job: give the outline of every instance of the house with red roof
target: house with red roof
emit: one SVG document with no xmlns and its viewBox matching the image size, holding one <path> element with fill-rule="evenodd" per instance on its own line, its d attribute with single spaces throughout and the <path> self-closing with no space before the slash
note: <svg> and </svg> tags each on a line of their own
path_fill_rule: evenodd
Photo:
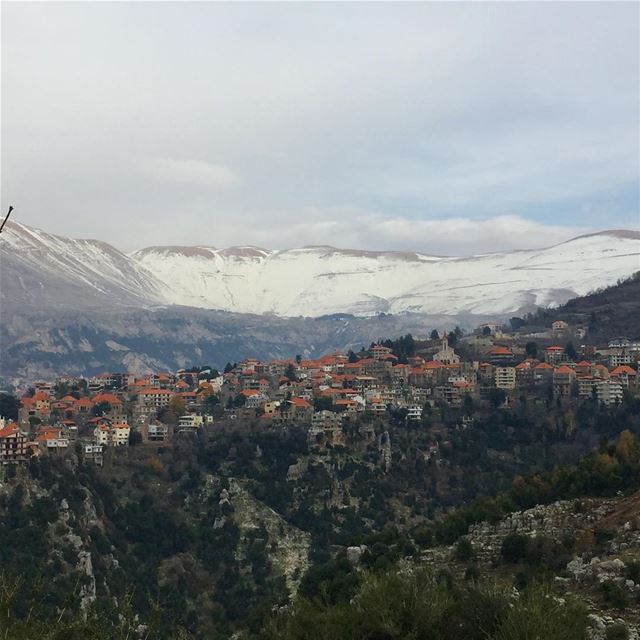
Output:
<svg viewBox="0 0 640 640">
<path fill-rule="evenodd" d="M 130 430 L 128 423 L 124 422 L 101 422 L 94 430 L 95 443 L 98 445 L 118 447 L 126 446 L 129 444 Z"/>
<path fill-rule="evenodd" d="M 566 365 L 562 365 L 555 368 L 553 372 L 553 385 L 554 395 L 563 397 L 567 397 L 571 395 L 576 379 L 576 374 L 573 368 Z"/>
<path fill-rule="evenodd" d="M 547 362 L 542 362 L 534 367 L 534 384 L 539 385 L 547 384 L 548 383 L 552 383 L 553 379 L 554 367 Z"/>
<path fill-rule="evenodd" d="M 583 360 L 575 365 L 574 369 L 577 377 L 592 376 L 592 371 L 593 363 Z"/>
<path fill-rule="evenodd" d="M 27 435 L 19 429 L 18 424 L 12 421 L 7 421 L 3 418 L 0 418 L 0 464 L 4 465 L 24 462 L 27 458 L 28 451 L 27 444 Z"/>
<path fill-rule="evenodd" d="M 557 345 L 552 345 L 544 349 L 544 356 L 545 362 L 553 366 L 561 363 L 566 360 L 565 348 L 561 346 Z"/>
<path fill-rule="evenodd" d="M 526 386 L 533 383 L 534 372 L 535 368 L 539 363 L 539 361 L 531 358 L 527 358 L 515 366 L 516 374 L 516 380 L 517 386 Z"/>
<path fill-rule="evenodd" d="M 299 397 L 292 397 L 291 399 L 282 401 L 278 408 L 278 412 L 273 415 L 274 418 L 284 422 L 291 421 L 295 421 L 307 423 L 310 422 L 313 412 L 313 407 L 309 401 Z"/>
<path fill-rule="evenodd" d="M 63 431 L 61 428 L 49 427 L 41 427 L 37 432 L 35 442 L 41 452 L 49 454 L 59 454 L 66 453 L 69 447 L 69 439 L 63 435 Z"/>
<path fill-rule="evenodd" d="M 92 400 L 94 405 L 102 403 L 107 403 L 113 408 L 122 406 L 122 400 L 116 395 L 112 393 L 100 393 L 93 396 Z"/>
<path fill-rule="evenodd" d="M 75 412 L 80 413 L 89 413 L 93 406 L 93 401 L 87 397 L 81 397 L 75 401 L 73 408 Z"/>
<path fill-rule="evenodd" d="M 488 360 L 495 366 L 507 366 L 513 363 L 514 355 L 512 350 L 504 346 L 496 346 L 487 353 Z"/>
<path fill-rule="evenodd" d="M 350 398 L 341 398 L 334 401 L 334 407 L 337 411 L 344 412 L 347 416 L 355 414 L 359 412 L 364 411 L 364 407 L 362 403 Z"/>
<path fill-rule="evenodd" d="M 610 377 L 619 380 L 623 387 L 628 389 L 635 390 L 637 387 L 638 372 L 628 365 L 620 365 L 610 371 Z"/>
</svg>

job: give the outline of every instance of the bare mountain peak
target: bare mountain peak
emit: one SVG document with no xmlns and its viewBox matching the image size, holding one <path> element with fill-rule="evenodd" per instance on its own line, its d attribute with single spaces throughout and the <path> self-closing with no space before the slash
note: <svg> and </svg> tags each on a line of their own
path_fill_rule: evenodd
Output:
<svg viewBox="0 0 640 640">
<path fill-rule="evenodd" d="M 587 238 L 601 236 L 608 236 L 621 239 L 640 240 L 640 231 L 624 229 L 613 229 L 611 230 L 604 230 L 579 236 L 569 241 L 578 240 L 583 238 Z"/>
<path fill-rule="evenodd" d="M 377 251 L 369 250 L 349 249 L 339 248 L 329 245 L 306 245 L 300 249 L 296 249 L 291 251 L 304 251 L 320 253 L 327 255 L 335 255 L 348 257 L 377 259 L 380 258 L 389 258 L 398 260 L 415 261 L 419 261 L 437 258 L 437 256 L 417 252 L 385 250 Z"/>
<path fill-rule="evenodd" d="M 190 246 L 168 245 L 161 245 L 159 246 L 152 246 L 141 249 L 132 253 L 132 257 L 138 259 L 148 254 L 157 254 L 169 256 L 202 257 L 205 258 L 210 258 L 214 256 L 217 250 L 214 246 Z"/>
<path fill-rule="evenodd" d="M 219 251 L 219 254 L 226 257 L 243 258 L 263 258 L 273 253 L 273 251 L 250 245 L 245 246 L 233 246 Z"/>
</svg>

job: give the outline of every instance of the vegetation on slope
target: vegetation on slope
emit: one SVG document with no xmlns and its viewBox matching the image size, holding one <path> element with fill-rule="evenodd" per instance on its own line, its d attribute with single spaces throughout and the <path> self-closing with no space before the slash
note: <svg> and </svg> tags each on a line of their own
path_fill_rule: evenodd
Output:
<svg viewBox="0 0 640 640">
<path fill-rule="evenodd" d="M 438 575 L 425 567 L 406 570 L 393 570 L 380 575 L 369 575 L 352 601 L 327 604 L 318 601 L 300 600 L 286 615 L 277 615 L 259 636 L 263 640 L 409 640 L 421 638 L 432 640 L 522 640 L 528 638 L 543 638 L 547 640 L 580 640 L 584 639 L 587 619 L 585 608 L 576 602 L 558 600 L 545 586 L 537 585 L 520 594 L 507 587 L 496 584 L 458 584 L 446 574 Z"/>
<path fill-rule="evenodd" d="M 640 433 L 638 401 L 626 396 L 621 406 L 605 408 L 587 405 L 567 422 L 561 410 L 551 405 L 542 418 L 525 404 L 479 416 L 472 430 L 452 431 L 451 441 L 441 445 L 442 464 L 425 460 L 421 452 L 433 440 L 432 421 L 449 420 L 443 408 L 411 428 L 402 421 L 386 425 L 395 446 L 391 469 L 386 473 L 378 463 L 377 445 L 363 442 L 357 429 L 374 426 L 366 421 L 347 430 L 347 445 L 311 455 L 304 430 L 242 426 L 216 429 L 195 440 L 178 441 L 171 446 L 133 446 L 97 469 L 72 457 L 33 460 L 26 469 L 6 469 L 0 496 L 0 537 L 7 542 L 0 550 L 0 563 L 11 588 L 5 588 L 4 625 L 13 631 L 5 637 L 48 637 L 38 630 L 46 624 L 59 625 L 63 637 L 72 638 L 76 628 L 88 638 L 116 637 L 127 606 L 136 625 L 147 625 L 149 639 L 180 637 L 222 639 L 238 632 L 259 633 L 273 608 L 291 605 L 284 575 L 277 563 L 289 528 L 310 537 L 310 570 L 300 566 L 300 602 L 312 602 L 317 626 L 326 616 L 337 621 L 348 615 L 347 605 L 370 581 L 391 580 L 397 563 L 420 557 L 419 549 L 456 540 L 467 532 L 470 524 L 482 520 L 496 521 L 512 511 L 561 499 L 629 493 L 640 488 L 640 445 L 632 432 Z M 254 529 L 242 529 L 240 523 L 248 519 L 232 489 L 235 482 L 255 502 L 275 510 L 273 523 L 256 522 Z M 532 557 L 565 557 L 573 551 L 536 540 L 536 546 L 525 550 L 523 563 L 528 566 Z M 555 465 L 561 452 L 576 457 L 600 438 L 601 446 L 576 464 Z M 357 568 L 346 560 L 345 548 L 351 545 L 367 545 Z M 479 489 L 496 497 L 479 499 L 467 507 L 451 511 L 448 506 L 462 503 Z M 290 467 L 302 460 L 308 465 L 300 479 L 287 479 Z M 278 618 L 274 623 L 286 635 L 291 623 Z M 462 585 L 450 597 L 459 601 L 470 585 Z M 486 454 L 491 448 L 506 455 L 506 462 Z M 91 556 L 91 571 L 87 571 L 86 556 Z M 11 582 L 11 576 L 22 575 L 22 581 Z M 517 450 L 519 459 L 507 455 Z M 461 542 L 460 559 L 466 553 Z"/>
<path fill-rule="evenodd" d="M 638 319 L 640 315 L 640 270 L 629 278 L 621 281 L 615 285 L 568 301 L 565 305 L 550 309 L 541 309 L 523 319 L 525 328 L 548 328 L 554 320 L 562 320 L 573 326 L 583 326 L 588 328 L 587 341 L 594 343 L 607 336 L 626 336 L 633 339 L 640 338 Z"/>
</svg>

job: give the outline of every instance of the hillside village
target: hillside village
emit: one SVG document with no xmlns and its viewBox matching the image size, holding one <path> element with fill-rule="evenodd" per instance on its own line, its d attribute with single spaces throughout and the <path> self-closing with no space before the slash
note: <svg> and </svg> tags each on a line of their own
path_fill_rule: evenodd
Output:
<svg viewBox="0 0 640 640">
<path fill-rule="evenodd" d="M 375 418 L 383 422 L 391 416 L 408 424 L 430 423 L 434 437 L 426 455 L 435 457 L 446 428 L 438 429 L 438 414 L 454 410 L 460 429 L 472 426 L 475 412 L 480 407 L 507 408 L 514 403 L 528 403 L 533 406 L 573 409 L 588 398 L 607 406 L 621 403 L 624 394 L 639 395 L 640 341 L 614 336 L 599 346 L 581 345 L 586 330 L 556 319 L 546 331 L 531 334 L 510 331 L 497 325 L 483 325 L 468 336 L 458 329 L 451 332 L 432 331 L 428 339 L 418 339 L 408 335 L 396 341 L 382 341 L 356 353 L 331 353 L 314 360 L 297 358 L 264 362 L 249 358 L 235 364 L 228 363 L 223 372 L 204 367 L 137 376 L 131 373 L 110 373 L 88 378 L 61 377 L 53 381 L 37 382 L 19 398 L 19 406 L 5 410 L 0 423 L 0 463 L 21 463 L 33 456 L 58 455 L 80 448 L 83 458 L 101 466 L 108 450 L 113 452 L 133 444 L 157 445 L 223 424 L 255 423 L 273 426 L 293 424 L 306 426 L 309 447 L 319 449 L 344 445 L 344 426 L 355 421 L 363 425 Z M 363 429 L 364 437 L 374 438 L 374 433 Z M 384 451 L 384 433 L 379 444 Z"/>
</svg>

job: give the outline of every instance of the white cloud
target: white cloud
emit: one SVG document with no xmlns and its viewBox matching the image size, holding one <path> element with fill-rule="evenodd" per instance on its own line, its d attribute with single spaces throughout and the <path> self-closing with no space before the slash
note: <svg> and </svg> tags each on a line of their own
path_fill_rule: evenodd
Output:
<svg viewBox="0 0 640 640">
<path fill-rule="evenodd" d="M 464 253 L 553 243 L 584 227 L 626 227 L 638 219 L 639 122 L 638 4 L 630 3 L 256 3 L 4 3 L 2 26 L 2 196 L 15 205 L 24 222 L 62 234 L 98 237 L 128 249 L 152 242 L 210 243 L 221 246 L 251 242 L 277 247 L 324 242 L 357 248 L 408 248 L 444 253 Z"/>
<path fill-rule="evenodd" d="M 218 189 L 225 189 L 237 187 L 241 182 L 238 176 L 230 169 L 223 165 L 187 159 L 155 158 L 144 165 L 144 171 L 153 178 L 162 182 L 169 182 Z"/>
<path fill-rule="evenodd" d="M 414 251 L 438 255 L 462 256 L 507 250 L 540 248 L 553 245 L 594 230 L 588 227 L 539 223 L 516 215 L 504 215 L 480 219 L 457 217 L 434 220 L 412 219 L 400 216 L 390 217 L 349 208 L 330 208 L 319 210 L 248 215 L 238 217 L 216 217 L 216 224 L 203 230 L 198 218 L 182 218 L 180 228 L 172 231 L 170 243 L 175 244 L 190 244 L 199 227 L 198 244 L 213 245 L 219 248 L 247 244 L 276 249 L 292 248 L 310 245 L 328 245 L 347 249 Z M 150 227 L 139 232 L 147 244 L 168 244 L 165 230 Z"/>
</svg>

